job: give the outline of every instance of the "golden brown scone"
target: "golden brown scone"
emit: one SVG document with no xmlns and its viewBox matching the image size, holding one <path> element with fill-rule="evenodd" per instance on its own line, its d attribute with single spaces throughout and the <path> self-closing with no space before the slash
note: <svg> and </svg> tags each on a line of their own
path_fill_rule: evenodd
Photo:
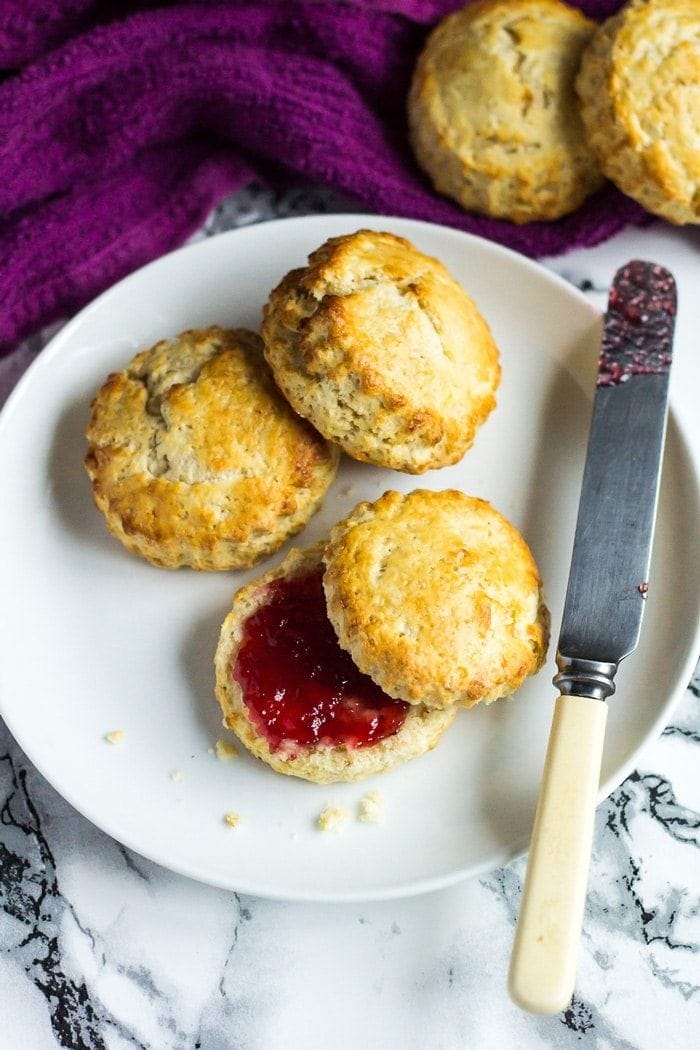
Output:
<svg viewBox="0 0 700 1050">
<path fill-rule="evenodd" d="M 340 454 L 292 411 L 275 387 L 264 360 L 259 336 L 244 330 L 227 331 L 214 327 L 182 333 L 138 354 L 123 371 L 111 374 L 94 399 L 87 434 L 89 448 L 85 461 L 92 483 L 95 503 L 104 514 L 110 531 L 131 551 L 160 566 L 216 570 L 247 567 L 271 553 L 302 528 L 320 504 L 335 475 Z"/>
<path fill-rule="evenodd" d="M 596 27 L 579 11 L 557 0 L 482 0 L 443 19 L 430 36 L 416 66 L 408 100 L 410 138 L 417 159 L 439 191 L 453 198 L 465 208 L 518 223 L 555 219 L 576 209 L 604 181 L 593 152 L 586 143 L 573 85 L 582 51 Z"/>
<path fill-rule="evenodd" d="M 330 239 L 310 256 L 308 267 L 290 272 L 270 295 L 262 328 L 265 352 L 278 384 L 296 411 L 355 459 L 415 474 L 456 462 L 472 444 L 477 429 L 493 408 L 500 375 L 498 352 L 487 325 L 471 299 L 440 262 L 418 251 L 408 240 L 386 233 L 364 230 Z"/>
<path fill-rule="evenodd" d="M 618 187 L 648 210 L 676 224 L 700 223 L 700 0 L 636 0 L 600 26 L 583 56 L 576 84 L 587 137 L 605 173 Z"/>
<path fill-rule="evenodd" d="M 443 492 L 416 490 L 406 495 L 389 491 L 374 503 L 361 502 L 347 519 L 334 526 L 324 557 L 326 568 L 324 583 L 329 617 L 341 642 L 359 669 L 370 676 L 389 695 L 439 708 L 456 703 L 470 706 L 509 695 L 540 667 L 546 655 L 550 618 L 542 599 L 538 568 L 521 534 L 487 502 L 451 489 Z"/>
<path fill-rule="evenodd" d="M 266 573 L 259 579 L 239 590 L 234 599 L 233 606 L 223 623 L 215 659 L 217 698 L 224 714 L 224 722 L 251 752 L 278 772 L 320 783 L 358 780 L 387 771 L 433 748 L 455 717 L 455 708 L 432 711 L 421 705 L 410 705 L 403 723 L 394 734 L 365 747 L 332 746 L 328 744 L 302 745 L 287 739 L 279 748 L 273 748 L 254 723 L 244 702 L 242 688 L 232 673 L 243 641 L 245 622 L 269 601 L 268 587 L 273 581 L 304 576 L 322 569 L 322 557 L 325 541 L 304 550 L 292 550 L 278 567 Z"/>
</svg>

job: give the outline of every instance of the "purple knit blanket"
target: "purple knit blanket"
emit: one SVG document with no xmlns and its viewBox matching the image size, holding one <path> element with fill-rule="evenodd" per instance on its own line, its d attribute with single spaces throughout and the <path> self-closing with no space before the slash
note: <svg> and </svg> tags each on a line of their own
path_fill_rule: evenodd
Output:
<svg viewBox="0 0 700 1050">
<path fill-rule="evenodd" d="M 493 239 L 531 256 L 557 254 L 575 246 L 594 245 L 645 214 L 609 185 L 562 221 L 521 226 L 468 214 L 435 193 L 415 164 L 407 143 L 405 99 L 413 66 L 429 28 L 441 15 L 462 5 L 458 0 L 236 0 L 213 2 L 127 4 L 89 0 L 0 0 L 0 227 L 0 353 L 39 326 L 78 308 L 121 276 L 184 241 L 220 199 L 247 182 L 272 178 L 327 185 L 359 200 L 369 211 L 418 218 L 452 226 Z M 582 0 L 576 6 L 601 19 L 620 7 L 620 0 Z"/>
</svg>

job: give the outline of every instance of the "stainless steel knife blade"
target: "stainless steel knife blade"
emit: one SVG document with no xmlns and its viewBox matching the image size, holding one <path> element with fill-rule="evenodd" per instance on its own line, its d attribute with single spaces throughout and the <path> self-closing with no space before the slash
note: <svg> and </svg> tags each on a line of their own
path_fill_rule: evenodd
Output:
<svg viewBox="0 0 700 1050">
<path fill-rule="evenodd" d="M 603 697 L 613 693 L 612 677 L 620 661 L 637 647 L 647 592 L 650 558 L 666 425 L 669 378 L 676 307 L 676 282 L 666 269 L 650 262 L 632 261 L 618 270 L 611 287 L 600 352 L 597 384 L 564 612 L 558 648 L 558 663 L 563 674 L 554 679 L 563 692 L 575 662 L 604 665 L 588 672 L 610 678 L 610 689 L 592 679 L 593 695 Z"/>
</svg>

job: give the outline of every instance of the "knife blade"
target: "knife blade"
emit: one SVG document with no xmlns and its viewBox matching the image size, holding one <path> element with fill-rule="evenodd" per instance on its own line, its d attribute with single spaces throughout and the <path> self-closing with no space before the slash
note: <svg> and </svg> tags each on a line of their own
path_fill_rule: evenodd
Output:
<svg viewBox="0 0 700 1050">
<path fill-rule="evenodd" d="M 649 584 L 648 577 L 667 417 L 669 378 L 676 311 L 676 285 L 669 271 L 655 263 L 634 260 L 617 270 L 610 291 L 599 358 L 596 387 L 569 578 L 557 654 L 559 698 L 556 702 L 543 773 L 509 975 L 509 990 L 515 1002 L 530 1013 L 550 1014 L 564 1009 L 572 995 L 583 914 L 607 709 L 619 663 L 637 647 Z"/>
<path fill-rule="evenodd" d="M 648 574 L 667 416 L 667 403 L 676 307 L 676 288 L 673 277 L 663 266 L 634 260 L 618 270 L 611 288 L 600 353 L 597 381 L 568 586 L 557 655 L 564 673 L 577 658 L 616 666 L 637 647 L 648 586 Z M 568 680 L 557 675 L 556 684 L 566 686 Z"/>
</svg>

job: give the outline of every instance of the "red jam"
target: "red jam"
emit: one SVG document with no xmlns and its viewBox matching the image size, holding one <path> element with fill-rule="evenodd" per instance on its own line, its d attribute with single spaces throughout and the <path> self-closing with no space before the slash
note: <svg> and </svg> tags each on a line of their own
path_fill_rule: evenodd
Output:
<svg viewBox="0 0 700 1050">
<path fill-rule="evenodd" d="M 405 720 L 409 704 L 389 697 L 368 677 L 358 670 L 348 653 L 341 648 L 327 615 L 321 570 L 302 577 L 276 580 L 266 588 L 267 601 L 243 625 L 243 641 L 230 674 L 240 686 L 249 716 L 272 750 L 289 749 L 290 743 L 307 746 L 344 744 L 353 748 L 369 746 L 396 733 Z"/>
<path fill-rule="evenodd" d="M 660 375 L 668 373 L 672 358 L 672 343 L 676 310 L 676 285 L 671 273 L 659 265 L 633 260 L 617 272 L 609 296 L 605 327 L 599 360 L 597 386 L 616 387 L 638 375 Z"/>
</svg>

